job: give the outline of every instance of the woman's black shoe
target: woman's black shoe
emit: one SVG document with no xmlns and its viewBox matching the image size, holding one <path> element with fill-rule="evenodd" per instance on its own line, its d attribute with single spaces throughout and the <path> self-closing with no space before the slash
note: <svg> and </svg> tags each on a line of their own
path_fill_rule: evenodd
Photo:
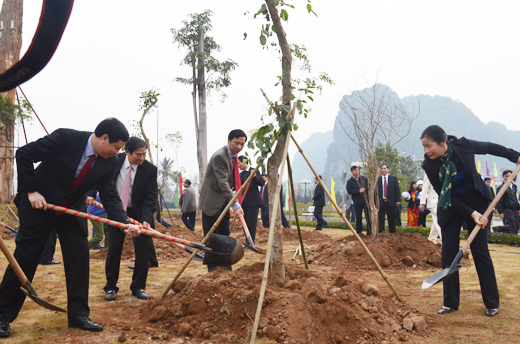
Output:
<svg viewBox="0 0 520 344">
<path fill-rule="evenodd" d="M 498 314 L 499 313 L 498 309 L 486 309 L 485 312 L 486 316 L 494 316 Z"/>
<path fill-rule="evenodd" d="M 454 310 L 458 310 L 458 308 L 449 308 L 444 306 L 436 313 L 441 314 L 446 314 L 450 313 Z"/>
</svg>

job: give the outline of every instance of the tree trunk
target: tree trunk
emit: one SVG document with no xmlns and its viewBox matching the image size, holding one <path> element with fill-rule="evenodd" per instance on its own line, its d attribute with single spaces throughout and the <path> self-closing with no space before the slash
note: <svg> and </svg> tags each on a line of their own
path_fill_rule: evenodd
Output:
<svg viewBox="0 0 520 344">
<path fill-rule="evenodd" d="M 207 163 L 207 124 L 206 101 L 205 73 L 204 66 L 204 32 L 199 29 L 199 39 L 198 50 L 199 54 L 198 59 L 198 73 L 197 77 L 198 85 L 199 109 L 197 144 L 197 155 L 199 167 L 199 185 L 202 185 L 204 180 Z"/>
<path fill-rule="evenodd" d="M 276 6 L 273 0 L 265 0 L 273 23 L 274 30 L 276 33 L 282 53 L 282 84 L 283 90 L 282 99 L 284 104 L 291 105 L 291 72 L 292 56 L 289 45 L 286 38 Z M 283 152 L 286 141 L 286 129 L 278 136 L 278 141 L 275 149 L 267 164 L 268 177 L 269 183 L 272 187 L 269 188 L 270 214 L 272 214 L 273 204 L 275 196 L 276 186 L 278 182 L 278 170 L 283 158 Z M 271 254 L 271 273 L 269 277 L 272 279 L 277 279 L 285 277 L 285 273 L 283 257 L 283 236 L 280 213 L 278 213 L 276 219 L 273 247 Z M 284 111 L 281 115 L 288 120 L 288 113 Z"/>
<path fill-rule="evenodd" d="M 155 106 L 158 101 L 158 99 L 156 99 L 150 106 L 145 109 L 139 122 L 140 128 L 144 139 L 148 146 L 148 152 L 150 160 L 151 163 L 154 164 L 152 152 L 149 140 L 146 135 L 144 131 L 143 125 L 144 119 L 147 113 Z"/>
<path fill-rule="evenodd" d="M 19 61 L 22 42 L 21 34 L 22 30 L 23 0 L 4 0 L 0 15 L 0 20 L 3 24 L 3 30 L 0 31 L 0 73 L 4 72 Z M 0 202 L 10 202 L 13 196 L 13 187 L 12 189 L 14 150 L 10 147 L 14 146 L 14 121 L 5 121 L 0 113 L 0 119 L 4 125 L 3 130 L 0 130 Z M 2 93 L 2 97 L 8 97 L 12 99 L 14 104 L 16 89 Z"/>
</svg>

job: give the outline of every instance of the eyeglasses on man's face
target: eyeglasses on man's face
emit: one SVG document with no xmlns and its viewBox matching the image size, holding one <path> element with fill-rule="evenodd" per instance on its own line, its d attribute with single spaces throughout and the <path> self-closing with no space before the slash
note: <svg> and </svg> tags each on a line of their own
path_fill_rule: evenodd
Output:
<svg viewBox="0 0 520 344">
<path fill-rule="evenodd" d="M 142 158 L 146 158 L 146 153 L 132 153 L 131 155 L 135 157 L 140 159 Z"/>
</svg>

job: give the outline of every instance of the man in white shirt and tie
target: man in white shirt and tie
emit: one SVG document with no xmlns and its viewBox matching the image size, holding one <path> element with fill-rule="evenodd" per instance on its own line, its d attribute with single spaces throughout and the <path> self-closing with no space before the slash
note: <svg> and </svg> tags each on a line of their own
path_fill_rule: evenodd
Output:
<svg viewBox="0 0 520 344">
<path fill-rule="evenodd" d="M 158 194 L 157 179 L 157 168 L 145 159 L 148 146 L 144 140 L 136 137 L 131 137 L 125 147 L 125 153 L 119 154 L 118 172 L 116 176 L 115 184 L 127 215 L 143 224 L 146 229 L 149 223 L 152 228 L 154 227 L 153 215 L 155 211 Z M 135 265 L 130 288 L 134 297 L 145 300 L 149 299 L 145 289 L 149 265 L 150 252 L 153 248 L 153 239 L 149 236 L 142 235 L 133 239 L 135 255 Z M 111 301 L 115 300 L 119 289 L 117 285 L 122 251 L 126 233 L 115 227 L 110 227 L 110 243 L 105 266 L 107 282 L 104 288 L 106 295 L 104 300 Z"/>
<path fill-rule="evenodd" d="M 385 224 L 385 212 L 388 219 L 388 226 L 390 233 L 396 233 L 395 216 L 395 207 L 401 203 L 401 194 L 399 188 L 399 183 L 397 177 L 389 175 L 389 169 L 387 164 L 382 164 L 380 170 L 381 175 L 378 179 L 377 186 L 378 184 L 379 208 L 378 216 L 379 220 L 379 232 L 383 232 Z"/>
</svg>

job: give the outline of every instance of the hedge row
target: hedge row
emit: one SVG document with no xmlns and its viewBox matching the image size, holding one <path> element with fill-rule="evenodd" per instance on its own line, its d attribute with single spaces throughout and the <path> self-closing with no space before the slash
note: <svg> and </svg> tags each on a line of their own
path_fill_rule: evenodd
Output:
<svg viewBox="0 0 520 344">
<path fill-rule="evenodd" d="M 512 246 L 520 246 L 520 236 L 518 235 L 502 233 L 488 233 L 488 243 L 509 245 Z M 405 227 L 397 226 L 396 229 L 398 232 L 409 233 L 417 233 L 424 237 L 428 237 L 430 233 L 430 228 L 418 227 Z M 348 229 L 347 225 L 343 222 L 329 222 L 326 228 Z M 300 221 L 300 226 L 312 227 L 316 227 L 317 222 L 313 221 Z M 461 234 L 461 238 L 466 239 L 468 238 L 468 231 L 462 229 Z M 366 224 L 363 224 L 363 230 L 366 231 Z M 388 226 L 385 226 L 385 230 L 388 231 Z M 352 227 L 355 227 L 354 223 Z M 292 222 L 295 224 L 295 221 Z"/>
</svg>

